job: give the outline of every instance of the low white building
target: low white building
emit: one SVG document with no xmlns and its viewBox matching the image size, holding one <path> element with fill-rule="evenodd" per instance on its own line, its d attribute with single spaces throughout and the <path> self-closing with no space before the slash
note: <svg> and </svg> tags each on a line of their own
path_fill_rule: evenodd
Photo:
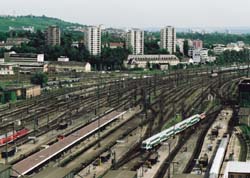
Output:
<svg viewBox="0 0 250 178">
<path fill-rule="evenodd" d="M 168 69 L 168 66 L 171 66 L 178 65 L 180 62 L 179 58 L 174 55 L 129 55 L 127 61 L 125 61 L 125 66 L 128 68 L 137 68 L 135 67 L 142 68 L 147 68 L 148 63 L 151 66 L 155 64 L 156 66 L 157 64 L 159 68 L 163 70 L 166 69 Z"/>
<path fill-rule="evenodd" d="M 196 63 L 205 63 L 207 61 L 208 57 L 208 49 L 202 48 L 204 49 L 197 49 L 193 50 L 193 62 Z"/>
<path fill-rule="evenodd" d="M 231 161 L 229 162 L 228 162 L 224 172 L 223 178 L 249 178 L 250 176 L 250 162 L 241 162 L 235 161 Z"/>
<path fill-rule="evenodd" d="M 222 44 L 215 44 L 213 50 L 216 55 L 220 55 L 221 54 L 226 50 L 226 46 Z"/>
<path fill-rule="evenodd" d="M 69 58 L 65 56 L 61 56 L 58 58 L 58 62 L 69 62 Z"/>
</svg>

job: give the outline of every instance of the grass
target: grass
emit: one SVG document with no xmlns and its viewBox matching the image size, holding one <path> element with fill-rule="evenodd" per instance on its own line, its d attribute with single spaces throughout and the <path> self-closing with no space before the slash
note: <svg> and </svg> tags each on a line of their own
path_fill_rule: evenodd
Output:
<svg viewBox="0 0 250 178">
<path fill-rule="evenodd" d="M 8 17 L 0 17 L 0 32 L 8 32 L 9 30 L 9 26 L 13 27 L 32 26 L 36 29 L 34 30 L 43 30 L 48 27 L 46 26 L 54 25 L 58 25 L 60 28 L 65 30 L 67 27 L 74 26 L 84 26 L 79 24 L 67 22 L 56 18 L 54 18 L 43 16 L 20 16 L 16 17 L 10 16 L 6 16 Z"/>
</svg>

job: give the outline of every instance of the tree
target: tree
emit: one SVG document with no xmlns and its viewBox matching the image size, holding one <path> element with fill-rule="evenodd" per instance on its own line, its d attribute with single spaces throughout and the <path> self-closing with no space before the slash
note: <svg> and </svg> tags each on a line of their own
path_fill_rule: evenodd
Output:
<svg viewBox="0 0 250 178">
<path fill-rule="evenodd" d="M 34 74 L 31 78 L 31 83 L 36 85 L 40 85 L 41 87 L 45 85 L 48 81 L 48 76 L 44 73 L 38 73 Z"/>
</svg>

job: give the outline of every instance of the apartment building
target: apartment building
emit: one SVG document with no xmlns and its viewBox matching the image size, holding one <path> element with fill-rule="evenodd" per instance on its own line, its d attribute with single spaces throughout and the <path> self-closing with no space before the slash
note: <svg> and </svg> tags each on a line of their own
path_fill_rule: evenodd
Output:
<svg viewBox="0 0 250 178">
<path fill-rule="evenodd" d="M 139 29 L 131 29 L 126 35 L 126 48 L 131 50 L 133 55 L 143 55 L 144 53 L 144 31 Z"/>
<path fill-rule="evenodd" d="M 47 45 L 56 46 L 56 45 L 60 45 L 61 43 L 61 32 L 59 27 L 57 26 L 49 26 L 46 31 L 46 41 Z"/>
<path fill-rule="evenodd" d="M 162 29 L 161 30 L 161 40 L 160 45 L 161 49 L 165 49 L 171 54 L 175 53 L 176 51 L 176 32 L 175 28 L 171 26 L 168 26 Z"/>
<path fill-rule="evenodd" d="M 85 28 L 85 34 L 84 43 L 87 49 L 91 55 L 96 56 L 101 54 L 101 27 L 92 26 Z"/>
</svg>

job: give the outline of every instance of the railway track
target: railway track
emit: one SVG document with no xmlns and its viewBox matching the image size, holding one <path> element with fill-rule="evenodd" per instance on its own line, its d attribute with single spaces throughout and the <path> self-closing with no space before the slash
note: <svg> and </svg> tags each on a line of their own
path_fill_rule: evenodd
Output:
<svg viewBox="0 0 250 178">
<path fill-rule="evenodd" d="M 126 160 L 123 160 L 123 163 L 122 163 L 116 167 L 122 167 L 122 165 L 126 164 L 126 165 L 123 167 L 128 167 L 132 169 L 130 170 L 136 170 L 139 166 L 140 168 L 140 165 L 144 164 L 147 159 L 148 159 L 151 154 L 149 153 L 142 153 L 140 154 L 137 152 L 141 150 L 137 147 L 136 147 L 134 151 L 132 151 L 127 155 L 133 155 L 130 157 L 126 157 Z M 205 96 L 202 92 L 202 95 L 196 99 L 196 100 L 193 104 L 186 108 L 186 112 L 190 111 L 191 107 L 196 103 L 199 103 L 196 105 L 200 105 L 203 99 L 204 100 L 206 96 L 206 93 Z M 128 162 L 128 161 L 133 162 L 138 164 L 138 162 L 139 162 L 139 165 L 129 166 L 127 164 L 125 163 Z M 207 87 L 207 89 L 204 89 L 203 93 L 204 91 L 206 92 L 208 91 L 210 87 L 215 87 L 214 83 L 213 85 Z M 133 161 L 135 160 L 133 159 L 137 159 L 140 161 Z M 202 96 L 203 94 L 203 98 Z M 134 156 L 135 155 L 137 156 Z"/>
<path fill-rule="evenodd" d="M 160 101 L 159 97 L 162 90 L 171 89 L 164 94 L 163 100 L 164 102 L 166 97 L 170 101 L 175 102 L 176 98 L 180 100 L 176 103 L 179 105 L 183 102 L 185 95 L 190 95 L 196 90 L 195 86 L 189 86 L 190 83 L 191 82 L 184 78 L 183 81 L 184 85 L 180 84 L 182 76 L 172 75 L 167 77 L 165 76 L 160 76 L 154 79 L 154 77 L 148 78 L 139 78 L 135 80 L 114 82 L 109 85 L 103 85 L 102 89 L 100 86 L 99 96 L 97 96 L 97 90 L 96 86 L 92 87 L 94 90 L 88 94 L 84 93 L 76 95 L 70 99 L 73 101 L 65 101 L 65 99 L 60 99 L 57 106 L 61 108 L 66 112 L 67 117 L 56 119 L 58 120 L 53 121 L 55 126 L 57 125 L 59 120 L 66 120 L 72 117 L 78 118 L 82 114 L 86 112 L 92 112 L 96 109 L 100 107 L 116 105 L 123 102 L 125 103 L 123 107 L 131 105 L 131 99 L 133 100 L 135 105 L 139 103 L 143 103 L 145 100 L 145 96 L 151 99 L 155 97 L 157 100 L 151 108 L 147 109 L 153 112 L 159 112 L 156 105 Z M 202 74 L 195 77 L 192 82 L 197 81 L 197 87 L 201 85 L 198 84 L 200 81 L 208 78 L 207 74 Z M 177 87 L 183 87 L 181 86 L 186 85 L 177 95 L 174 95 L 175 90 L 170 90 Z M 42 109 L 43 105 L 38 106 L 39 102 L 34 106 L 37 110 Z M 50 106 L 51 110 L 47 110 L 48 112 L 52 112 L 56 109 L 53 108 L 53 104 L 47 106 Z M 42 113 L 44 110 L 39 112 L 43 117 L 47 115 L 48 113 L 42 115 Z M 152 118 L 154 125 L 157 121 Z M 99 99 L 99 103 L 93 100 Z M 154 132 L 155 128 L 152 129 L 151 134 Z M 163 120 L 158 123 L 162 123 L 166 121 Z M 168 109 L 172 107 L 168 105 Z M 75 114 L 71 112 L 75 110 Z M 172 115 L 173 111 L 168 115 Z M 29 121 L 27 117 L 25 121 Z M 180 105 L 178 109 L 179 111 L 181 106 Z M 187 110 L 190 110 L 190 106 L 188 108 Z M 33 120 L 31 118 L 30 122 Z M 185 88 L 189 88 L 188 90 Z M 184 90 L 184 92 L 180 92 Z"/>
</svg>

